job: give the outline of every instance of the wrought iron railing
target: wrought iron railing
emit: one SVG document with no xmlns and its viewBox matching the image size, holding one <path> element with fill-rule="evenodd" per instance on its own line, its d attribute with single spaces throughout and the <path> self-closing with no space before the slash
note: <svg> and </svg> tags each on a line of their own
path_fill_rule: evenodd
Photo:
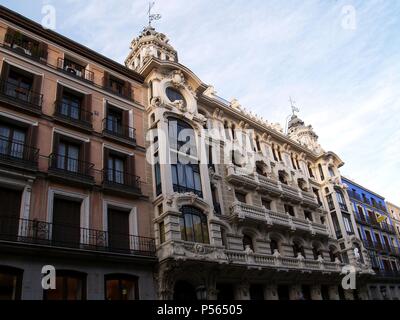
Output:
<svg viewBox="0 0 400 320">
<path fill-rule="evenodd" d="M 55 107 L 54 116 L 70 121 L 70 122 L 80 124 L 87 127 L 92 127 L 92 112 L 86 110 L 79 106 L 67 102 L 65 101 L 59 100 L 55 102 Z"/>
<path fill-rule="evenodd" d="M 83 228 L 72 225 L 60 225 L 42 221 L 22 219 L 12 217 L 2 216 L 0 219 L 0 240 L 6 241 L 27 243 L 57 247 L 64 247 L 71 248 L 129 254 L 136 254 L 153 256 L 155 253 L 155 242 L 153 238 L 144 237 L 127 234 L 117 233 L 93 229 Z"/>
<path fill-rule="evenodd" d="M 26 106 L 26 104 L 30 108 L 36 111 L 40 111 L 42 106 L 43 99 L 43 95 L 34 91 L 20 86 L 7 80 L 0 80 L 0 94 L 5 97 L 14 101 L 22 103 Z"/>
<path fill-rule="evenodd" d="M 0 136 L 0 160 L 6 161 L 11 163 L 14 165 L 19 165 L 17 164 L 25 165 L 33 167 L 37 167 L 38 163 L 39 149 L 32 147 L 14 139 L 11 139 L 7 137 Z"/>
<path fill-rule="evenodd" d="M 66 174 L 69 176 L 73 176 L 82 177 L 93 180 L 93 170 L 94 164 L 89 162 L 79 160 L 79 159 L 52 153 L 49 157 L 49 170 L 55 171 Z"/>
<path fill-rule="evenodd" d="M 27 56 L 31 58 L 45 62 L 47 59 L 47 49 L 41 48 L 39 43 L 29 38 L 18 33 L 13 34 L 7 33 L 4 39 L 4 44 L 8 46 L 15 52 L 19 54 Z"/>
<path fill-rule="evenodd" d="M 140 192 L 141 186 L 141 184 L 140 177 L 135 175 L 130 174 L 124 171 L 122 171 L 111 169 L 104 169 L 103 172 L 103 184 L 107 186 L 126 187 L 135 189 Z"/>
<path fill-rule="evenodd" d="M 113 120 L 113 119 L 112 119 L 107 118 L 103 119 L 103 133 L 113 136 L 129 140 L 133 142 L 136 142 L 136 129 L 122 124 L 119 122 Z"/>
<path fill-rule="evenodd" d="M 61 58 L 58 58 L 57 63 L 57 67 L 64 72 L 75 77 L 92 82 L 94 81 L 94 74 L 91 70 L 87 70 L 83 67 L 68 61 Z"/>
</svg>

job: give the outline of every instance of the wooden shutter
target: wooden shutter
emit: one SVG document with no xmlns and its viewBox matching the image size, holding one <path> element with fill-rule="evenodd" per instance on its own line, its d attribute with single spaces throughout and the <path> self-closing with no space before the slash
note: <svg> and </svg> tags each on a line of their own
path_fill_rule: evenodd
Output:
<svg viewBox="0 0 400 320">
<path fill-rule="evenodd" d="M 35 74 L 33 77 L 33 84 L 32 89 L 33 93 L 31 98 L 31 102 L 36 105 L 41 107 L 42 103 L 41 89 L 42 83 L 42 76 L 38 75 Z"/>
<path fill-rule="evenodd" d="M 103 162 L 104 160 L 103 168 L 105 169 L 109 169 L 108 165 L 108 161 L 110 156 L 110 152 L 108 148 L 104 148 L 104 158 Z"/>
<path fill-rule="evenodd" d="M 40 59 L 44 62 L 48 61 L 47 60 L 48 52 L 48 47 L 47 43 L 41 42 L 40 42 L 38 46 L 38 54 Z"/>
<path fill-rule="evenodd" d="M 20 208 L 22 195 L 22 191 L 0 188 L 0 199 L 2 199 L 0 214 L 0 234 L 7 237 L 10 240 L 15 238 L 18 234 L 19 222 L 20 212 Z"/>
<path fill-rule="evenodd" d="M 83 103 L 83 110 L 86 112 L 83 112 L 83 118 L 85 121 L 92 122 L 91 112 L 92 108 L 92 96 L 91 94 L 87 94 L 84 96 Z"/>
<path fill-rule="evenodd" d="M 110 76 L 108 72 L 106 71 L 104 71 L 103 82 L 103 86 L 108 88 L 109 86 L 109 78 Z"/>
<path fill-rule="evenodd" d="M 14 30 L 10 28 L 8 28 L 5 36 L 4 42 L 10 44 L 11 44 L 14 38 L 15 34 L 15 30 Z"/>
<path fill-rule="evenodd" d="M 55 198 L 53 205 L 53 220 L 52 233 L 53 241 L 58 242 L 62 242 L 71 245 L 75 244 L 79 244 L 80 240 L 80 213 L 81 203 L 79 202 Z"/>
<path fill-rule="evenodd" d="M 125 96 L 129 99 L 132 99 L 131 92 L 131 85 L 129 81 L 125 81 L 124 86 L 124 92 Z"/>
<path fill-rule="evenodd" d="M 63 89 L 64 89 L 62 85 L 59 82 L 57 85 L 57 92 L 56 101 L 58 104 L 61 103 L 63 95 Z"/>
<path fill-rule="evenodd" d="M 109 246 L 114 249 L 125 250 L 130 249 L 129 238 L 129 214 L 130 213 L 118 210 L 108 209 L 108 232 Z"/>
<path fill-rule="evenodd" d="M 60 134 L 55 132 L 53 138 L 53 153 L 58 154 L 58 148 L 60 141 Z"/>
<path fill-rule="evenodd" d="M 26 143 L 29 147 L 24 149 L 25 156 L 27 160 L 31 161 L 35 161 L 37 160 L 36 155 L 33 151 L 32 148 L 36 147 L 37 143 L 38 126 L 35 126 L 31 125 L 28 130 L 27 135 Z"/>
<path fill-rule="evenodd" d="M 133 155 L 129 156 L 128 156 L 126 161 L 127 163 L 127 169 L 128 173 L 132 175 L 136 175 L 135 160 L 135 156 Z"/>
<path fill-rule="evenodd" d="M 10 69 L 10 65 L 7 62 L 3 61 L 1 77 L 2 80 L 5 81 L 8 79 Z"/>
</svg>

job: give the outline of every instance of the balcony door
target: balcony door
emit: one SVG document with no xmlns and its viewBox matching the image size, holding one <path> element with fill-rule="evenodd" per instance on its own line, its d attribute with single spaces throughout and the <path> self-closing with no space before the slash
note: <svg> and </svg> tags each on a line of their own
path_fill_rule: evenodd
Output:
<svg viewBox="0 0 400 320">
<path fill-rule="evenodd" d="M 116 209 L 108 208 L 108 234 L 109 248 L 114 251 L 130 251 L 129 225 L 129 213 L 130 212 Z"/>
<path fill-rule="evenodd" d="M 19 100 L 30 101 L 31 97 L 30 96 L 31 91 L 33 87 L 33 76 L 29 76 L 15 71 L 11 69 L 7 79 L 6 88 L 6 94 L 11 97 L 13 97 Z"/>
<path fill-rule="evenodd" d="M 107 112 L 107 116 L 106 127 L 107 131 L 116 135 L 122 135 L 123 133 L 123 112 L 114 108 L 108 108 Z"/>
<path fill-rule="evenodd" d="M 19 159 L 23 159 L 24 155 L 24 146 L 26 139 L 26 132 L 24 129 L 10 126 L 8 125 L 0 124 L 0 156 L 6 156 Z"/>
<path fill-rule="evenodd" d="M 110 155 L 108 159 L 107 167 L 108 171 L 108 175 L 107 177 L 109 182 L 111 182 L 119 184 L 124 184 L 125 161 L 125 159 L 116 156 Z"/>
<path fill-rule="evenodd" d="M 0 237 L 3 239 L 8 239 L 13 240 L 18 234 L 19 222 L 21 201 L 22 195 L 22 191 L 18 190 L 8 189 L 0 187 L 0 201 L 1 205 L 0 216 Z"/>
<path fill-rule="evenodd" d="M 55 245 L 65 246 L 78 246 L 80 242 L 80 222 L 81 202 L 77 201 L 69 200 L 61 198 L 54 198 L 53 209 L 52 241 L 53 241 Z"/>
<path fill-rule="evenodd" d="M 76 173 L 79 172 L 79 160 L 80 146 L 72 143 L 61 141 L 58 146 L 57 168 L 60 169 Z"/>
</svg>

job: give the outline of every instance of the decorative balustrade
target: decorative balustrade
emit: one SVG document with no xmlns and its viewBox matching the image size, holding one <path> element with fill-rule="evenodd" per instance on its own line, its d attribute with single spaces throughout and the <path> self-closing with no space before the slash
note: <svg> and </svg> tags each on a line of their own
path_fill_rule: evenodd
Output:
<svg viewBox="0 0 400 320">
<path fill-rule="evenodd" d="M 264 207 L 260 207 L 247 204 L 246 203 L 236 202 L 231 208 L 232 215 L 237 217 L 240 219 L 248 219 L 262 221 L 272 225 L 279 225 L 284 226 L 291 229 L 298 229 L 302 230 L 309 231 L 314 234 L 328 235 L 328 231 L 325 225 L 314 222 L 309 221 L 301 218 L 291 216 L 287 214 L 273 211 L 265 209 Z"/>
</svg>

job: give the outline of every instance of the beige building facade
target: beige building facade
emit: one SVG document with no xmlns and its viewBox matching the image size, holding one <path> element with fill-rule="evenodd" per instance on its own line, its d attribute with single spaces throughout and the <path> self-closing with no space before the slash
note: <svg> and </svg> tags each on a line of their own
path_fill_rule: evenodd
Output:
<svg viewBox="0 0 400 320">
<path fill-rule="evenodd" d="M 288 132 L 284 133 L 279 125 L 269 123 L 243 109 L 237 100 L 229 102 L 217 96 L 212 86 L 206 85 L 189 69 L 178 62 L 178 55 L 166 36 L 147 26 L 131 45 L 131 52 L 125 62 L 127 67 L 142 75 L 148 88 L 148 104 L 146 108 L 149 126 L 147 141 L 147 154 L 149 161 L 153 161 L 153 180 L 154 230 L 159 261 L 158 274 L 158 298 L 163 299 L 321 299 L 369 299 L 363 282 L 372 275 L 369 260 L 358 233 L 345 187 L 340 181 L 340 168 L 344 162 L 334 153 L 323 150 L 314 131 L 294 114 L 288 125 Z M 357 290 L 343 290 L 341 282 L 344 265 L 352 266 L 357 274 Z"/>
</svg>

